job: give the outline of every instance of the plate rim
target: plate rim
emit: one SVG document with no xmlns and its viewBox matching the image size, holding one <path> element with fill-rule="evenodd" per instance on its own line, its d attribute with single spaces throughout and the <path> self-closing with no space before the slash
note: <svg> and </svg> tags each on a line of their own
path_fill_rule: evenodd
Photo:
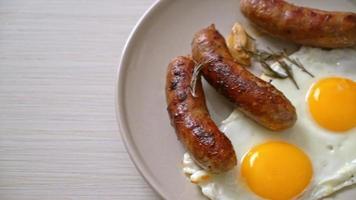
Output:
<svg viewBox="0 0 356 200">
<path fill-rule="evenodd" d="M 139 154 L 133 142 L 130 137 L 130 133 L 125 117 L 125 110 L 124 99 L 122 94 L 124 94 L 124 79 L 123 75 L 127 67 L 126 63 L 129 61 L 128 57 L 133 47 L 132 44 L 137 37 L 137 33 L 141 30 L 143 26 L 157 11 L 164 2 L 168 2 L 168 0 L 155 0 L 149 7 L 141 16 L 131 31 L 128 37 L 121 53 L 121 56 L 116 75 L 115 92 L 116 120 L 118 124 L 118 130 L 122 140 L 131 160 L 136 168 L 140 174 L 148 184 L 160 197 L 164 199 L 168 199 L 166 193 L 159 187 L 157 182 L 155 178 L 149 173 L 142 162 L 139 158 Z"/>
<path fill-rule="evenodd" d="M 114 100 L 116 113 L 116 120 L 118 124 L 118 130 L 127 152 L 136 169 L 144 179 L 147 184 L 151 187 L 160 198 L 166 199 L 170 196 L 160 185 L 156 178 L 151 174 L 143 161 L 142 162 L 141 156 L 131 136 L 131 133 L 127 122 L 126 115 L 125 100 L 124 96 L 125 90 L 125 80 L 124 74 L 127 72 L 130 55 L 132 55 L 132 51 L 134 48 L 133 44 L 137 38 L 144 29 L 145 24 L 149 22 L 154 15 L 158 14 L 162 7 L 167 3 L 171 2 L 171 0 L 155 0 L 144 12 L 140 17 L 132 29 L 129 35 L 126 40 L 125 44 L 121 52 L 121 55 L 117 69 L 116 76 Z"/>
</svg>

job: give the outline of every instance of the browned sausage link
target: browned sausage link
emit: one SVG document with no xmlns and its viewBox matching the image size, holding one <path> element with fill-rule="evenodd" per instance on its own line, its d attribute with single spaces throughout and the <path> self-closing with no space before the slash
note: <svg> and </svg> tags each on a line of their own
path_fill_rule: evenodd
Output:
<svg viewBox="0 0 356 200">
<path fill-rule="evenodd" d="M 273 36 L 300 44 L 305 45 L 326 48 L 337 48 L 355 46 L 356 44 L 356 13 L 348 12 L 334 12 L 296 6 L 288 3 L 282 0 L 240 0 L 240 6 L 242 13 L 256 25 L 264 31 Z"/>
<path fill-rule="evenodd" d="M 196 82 L 196 98 L 191 95 L 190 84 L 195 64 L 194 63 L 191 58 L 183 57 L 177 57 L 170 62 L 168 69 L 166 83 L 166 95 L 168 107 L 167 109 L 169 113 L 172 125 L 175 129 L 178 137 L 182 143 L 201 167 L 214 173 L 218 173 L 226 171 L 232 168 L 236 165 L 237 161 L 233 147 L 230 141 L 218 128 L 211 118 L 206 107 L 205 98 L 200 79 Z"/>
<path fill-rule="evenodd" d="M 205 79 L 216 89 L 224 95 L 231 101 L 245 114 L 263 126 L 271 130 L 282 130 L 292 126 L 297 119 L 295 109 L 288 99 L 278 90 L 270 84 L 258 78 L 243 67 L 234 62 L 227 48 L 223 37 L 215 28 L 213 24 L 211 26 L 196 33 L 192 43 L 192 51 L 194 60 L 203 63 L 209 61 L 204 67 L 202 71 Z"/>
</svg>

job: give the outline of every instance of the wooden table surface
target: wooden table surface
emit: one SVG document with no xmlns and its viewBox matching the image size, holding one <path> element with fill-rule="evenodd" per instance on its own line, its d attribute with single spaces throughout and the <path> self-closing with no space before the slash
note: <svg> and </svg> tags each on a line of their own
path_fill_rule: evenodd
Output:
<svg viewBox="0 0 356 200">
<path fill-rule="evenodd" d="M 116 72 L 123 46 L 131 30 L 139 18 L 155 0 L 20 0 L 0 0 L 0 200 L 85 199 L 121 199 L 125 200 L 152 199 L 160 199 L 138 173 L 128 155 L 119 135 L 115 113 L 115 95 Z"/>
</svg>

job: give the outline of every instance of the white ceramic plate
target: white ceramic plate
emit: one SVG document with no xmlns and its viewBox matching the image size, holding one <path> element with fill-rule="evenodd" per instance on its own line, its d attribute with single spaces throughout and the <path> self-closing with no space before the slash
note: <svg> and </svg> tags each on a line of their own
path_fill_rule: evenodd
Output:
<svg viewBox="0 0 356 200">
<path fill-rule="evenodd" d="M 155 3 L 145 14 L 138 23 L 129 38 L 123 53 L 118 75 L 117 108 L 120 131 L 132 159 L 141 173 L 151 185 L 164 199 L 177 200 L 195 200 L 204 199 L 197 187 L 189 182 L 181 171 L 181 162 L 184 151 L 177 139 L 173 129 L 170 125 L 166 107 L 164 88 L 167 65 L 172 58 L 179 55 L 186 55 L 190 53 L 190 44 L 194 33 L 200 29 L 214 23 L 219 31 L 224 35 L 228 33 L 234 22 L 238 21 L 248 26 L 247 20 L 239 13 L 239 0 L 163 0 Z M 219 95 L 208 85 L 204 83 L 209 109 L 214 120 L 219 123 L 223 119 L 232 111 L 232 105 Z M 322 9 L 356 12 L 356 0 L 295 0 L 291 2 Z M 276 46 L 291 47 L 287 44 L 268 38 L 259 38 L 264 44 L 272 47 Z M 356 196 L 356 191 L 352 194 L 348 197 Z M 342 199 L 353 199 L 346 197 Z"/>
</svg>

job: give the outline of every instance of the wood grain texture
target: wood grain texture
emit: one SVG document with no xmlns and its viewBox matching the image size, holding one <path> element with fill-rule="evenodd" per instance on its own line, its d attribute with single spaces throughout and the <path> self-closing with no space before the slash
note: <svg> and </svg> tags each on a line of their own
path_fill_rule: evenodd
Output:
<svg viewBox="0 0 356 200">
<path fill-rule="evenodd" d="M 80 199 L 159 199 L 139 174 L 130 160 L 119 135 L 115 115 L 115 92 L 116 72 L 122 48 L 132 28 L 144 11 L 152 4 L 155 0 L 104 0 L 100 1 L 94 0 L 0 0 L 0 199 L 5 200 Z"/>
</svg>

